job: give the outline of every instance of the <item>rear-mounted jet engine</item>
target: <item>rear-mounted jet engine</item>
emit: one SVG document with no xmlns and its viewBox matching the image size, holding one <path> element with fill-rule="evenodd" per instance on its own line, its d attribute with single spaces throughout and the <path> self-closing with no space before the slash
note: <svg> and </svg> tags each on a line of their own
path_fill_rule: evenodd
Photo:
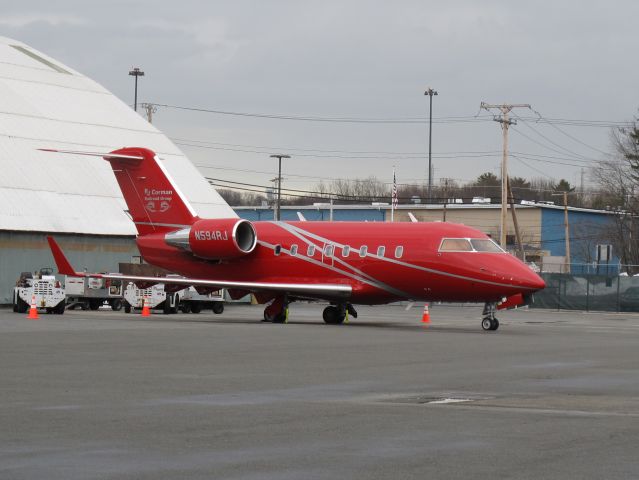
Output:
<svg viewBox="0 0 639 480">
<path fill-rule="evenodd" d="M 197 221 L 187 228 L 165 234 L 166 243 L 192 253 L 196 256 L 204 259 L 219 260 L 237 258 L 250 253 L 254 250 L 257 242 L 256 232 L 253 226 L 249 221 L 241 219 L 205 219 Z"/>
</svg>

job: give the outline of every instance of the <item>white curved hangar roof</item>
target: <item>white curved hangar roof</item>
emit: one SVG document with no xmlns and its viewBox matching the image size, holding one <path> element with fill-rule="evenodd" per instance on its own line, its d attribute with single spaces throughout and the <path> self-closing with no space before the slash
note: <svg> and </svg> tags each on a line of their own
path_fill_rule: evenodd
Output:
<svg viewBox="0 0 639 480">
<path fill-rule="evenodd" d="M 40 152 L 37 148 L 96 151 L 108 151 L 127 146 L 148 147 L 156 152 L 175 181 L 200 216 L 226 218 L 237 216 L 178 148 L 164 135 L 124 103 L 96 82 L 20 42 L 0 36 L 0 230 L 75 233 L 113 235 L 136 235 L 135 227 L 125 212 L 126 207 L 109 164 L 101 158 Z"/>
</svg>

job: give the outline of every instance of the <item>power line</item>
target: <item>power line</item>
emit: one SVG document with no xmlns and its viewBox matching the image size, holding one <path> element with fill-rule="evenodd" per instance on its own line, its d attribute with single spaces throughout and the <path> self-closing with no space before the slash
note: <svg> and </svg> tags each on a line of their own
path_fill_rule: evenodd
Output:
<svg viewBox="0 0 639 480">
<path fill-rule="evenodd" d="M 575 137 L 569 134 L 559 127 L 553 123 L 549 122 L 547 123 L 565 136 L 582 145 L 592 150 L 605 155 L 608 155 L 609 153 L 603 151 L 586 143 Z M 544 118 L 538 111 L 534 110 L 535 113 L 539 116 L 539 120 L 543 120 Z"/>
<path fill-rule="evenodd" d="M 517 155 L 511 153 L 511 156 L 530 169 L 552 180 L 554 179 L 548 175 L 544 172 L 530 165 Z"/>
<path fill-rule="evenodd" d="M 244 112 L 198 107 L 173 105 L 161 103 L 152 103 L 153 105 L 164 108 L 222 115 L 285 120 L 320 122 L 351 123 L 426 123 L 430 120 L 425 117 L 379 117 L 375 118 L 340 116 L 296 115 Z M 521 116 L 521 120 L 528 120 L 557 125 L 562 125 L 586 127 L 600 127 L 607 128 L 632 126 L 632 122 L 624 121 L 555 118 L 546 117 L 542 118 Z M 482 116 L 477 115 L 473 116 L 459 116 L 437 117 L 432 118 L 434 123 L 473 123 L 491 121 L 492 117 L 488 115 Z"/>
<path fill-rule="evenodd" d="M 374 155 L 349 155 L 327 154 L 295 153 L 295 157 L 322 158 L 351 159 L 358 160 L 366 160 L 377 159 L 386 160 L 390 159 L 397 160 L 409 160 L 422 159 L 424 155 L 400 153 L 394 154 L 389 154 L 388 156 Z M 178 145 L 190 147 L 223 151 L 229 151 L 243 153 L 253 153 L 263 155 L 268 153 L 267 149 L 261 150 L 253 150 L 242 148 L 234 148 L 191 143 L 176 141 L 174 142 Z M 472 158 L 493 157 L 497 155 L 496 153 L 469 152 L 463 155 L 448 155 L 442 154 L 433 157 L 442 159 L 455 158 Z M 283 149 L 283 151 L 287 151 L 294 152 L 290 150 Z"/>
<path fill-rule="evenodd" d="M 578 153 L 568 149 L 557 143 L 552 140 L 540 132 L 527 122 L 524 121 L 523 124 L 525 125 L 534 132 L 548 142 L 569 154 L 571 156 L 578 158 L 585 158 L 584 156 Z M 520 119 L 516 114 L 512 114 L 517 118 Z"/>
<path fill-rule="evenodd" d="M 196 167 L 216 170 L 247 173 L 253 173 L 267 175 L 270 177 L 274 174 L 270 171 L 263 171 L 251 169 L 242 169 L 213 165 L 195 164 Z M 287 173 L 286 176 L 291 177 L 317 180 L 321 181 L 325 180 L 330 181 L 341 181 L 343 178 L 306 175 L 301 174 Z M 447 177 L 453 180 L 461 182 L 466 182 L 466 184 L 459 185 L 454 188 L 499 188 L 498 186 L 486 187 L 473 185 L 474 179 L 453 178 Z M 526 190 L 537 192 L 555 192 L 555 190 L 532 187 L 514 186 L 513 189 Z M 524 162 L 518 155 L 511 155 L 519 160 L 518 161 L 533 170 L 552 180 L 554 179 L 544 172 L 533 167 Z M 423 183 L 427 179 L 421 178 L 415 178 L 413 183 L 407 183 L 401 182 L 397 184 L 403 186 L 416 187 Z M 377 180 L 382 184 L 391 186 L 393 182 L 385 182 Z M 288 182 L 296 182 L 289 178 Z"/>
<path fill-rule="evenodd" d="M 216 146 L 229 147 L 252 148 L 266 151 L 257 153 L 267 153 L 273 150 L 295 152 L 311 152 L 328 153 L 362 155 L 386 155 L 395 156 L 399 155 L 414 156 L 417 158 L 422 158 L 425 156 L 424 152 L 407 152 L 381 151 L 359 150 L 320 149 L 316 148 L 287 147 L 262 145 L 242 144 L 225 143 L 200 140 L 175 138 L 170 137 L 173 142 L 181 142 L 190 146 L 198 146 L 194 144 L 200 144 L 203 146 Z M 499 151 L 448 151 L 446 152 L 440 152 L 439 155 L 476 154 L 486 154 L 499 153 Z"/>
<path fill-rule="evenodd" d="M 375 118 L 355 117 L 325 117 L 313 115 L 294 115 L 230 111 L 197 107 L 171 105 L 158 103 L 154 103 L 156 106 L 173 109 L 232 116 L 259 118 L 283 120 L 315 122 L 344 123 L 392 124 L 415 124 L 428 123 L 429 119 L 422 117 Z M 452 116 L 450 117 L 440 117 L 432 120 L 436 123 L 473 123 L 491 120 L 488 116 L 479 117 L 471 116 Z"/>
<path fill-rule="evenodd" d="M 532 142 L 546 149 L 565 156 L 566 153 L 549 146 L 535 139 L 521 131 L 520 129 L 513 127 L 513 130 L 522 136 L 526 138 Z M 584 161 L 584 157 L 578 157 L 571 154 L 571 159 L 574 161 Z"/>
</svg>

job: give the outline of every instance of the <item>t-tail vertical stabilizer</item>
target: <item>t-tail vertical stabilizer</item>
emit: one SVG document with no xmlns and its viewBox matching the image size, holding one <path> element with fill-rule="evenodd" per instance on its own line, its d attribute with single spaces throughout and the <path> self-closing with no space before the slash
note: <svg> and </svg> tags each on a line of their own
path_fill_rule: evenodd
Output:
<svg viewBox="0 0 639 480">
<path fill-rule="evenodd" d="M 103 157 L 110 163 L 123 195 L 131 217 L 140 235 L 171 231 L 188 226 L 198 219 L 197 215 L 186 198 L 172 180 L 169 174 L 156 154 L 149 149 L 136 147 L 118 149 Z"/>
</svg>

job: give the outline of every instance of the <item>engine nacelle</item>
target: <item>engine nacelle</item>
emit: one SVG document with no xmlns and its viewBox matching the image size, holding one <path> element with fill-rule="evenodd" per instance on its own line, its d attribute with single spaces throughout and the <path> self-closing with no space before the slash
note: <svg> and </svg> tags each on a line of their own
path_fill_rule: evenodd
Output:
<svg viewBox="0 0 639 480">
<path fill-rule="evenodd" d="M 219 260 L 237 258 L 250 253 L 255 249 L 257 242 L 257 237 L 255 229 L 249 221 L 241 219 L 203 219 L 197 221 L 188 228 L 165 234 L 165 240 L 167 244 L 192 252 L 196 256 L 206 259 Z"/>
</svg>

